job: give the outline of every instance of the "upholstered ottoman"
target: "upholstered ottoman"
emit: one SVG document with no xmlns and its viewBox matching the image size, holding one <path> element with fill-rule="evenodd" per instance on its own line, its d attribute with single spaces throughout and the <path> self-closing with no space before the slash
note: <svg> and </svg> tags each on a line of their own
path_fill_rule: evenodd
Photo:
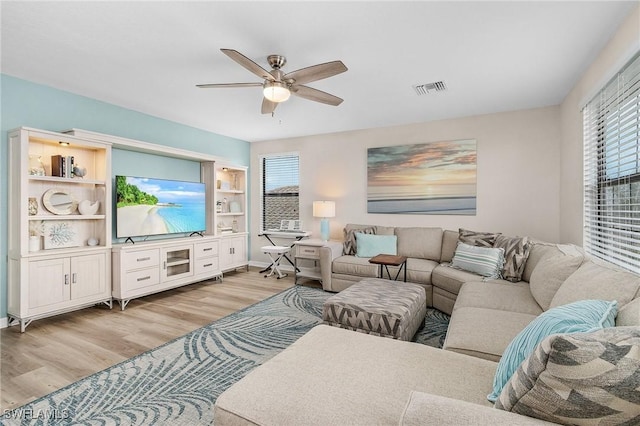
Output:
<svg viewBox="0 0 640 426">
<path fill-rule="evenodd" d="M 408 283 L 375 278 L 367 278 L 332 296 L 326 300 L 323 306 L 323 323 L 330 325 L 369 334 L 407 341 L 411 340 L 424 321 L 426 313 L 426 298 L 425 289 L 419 285 Z"/>
</svg>

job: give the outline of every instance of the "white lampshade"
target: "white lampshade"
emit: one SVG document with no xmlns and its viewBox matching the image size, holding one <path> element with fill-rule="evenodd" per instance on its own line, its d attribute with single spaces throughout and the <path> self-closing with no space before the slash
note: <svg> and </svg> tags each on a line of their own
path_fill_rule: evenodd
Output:
<svg viewBox="0 0 640 426">
<path fill-rule="evenodd" d="M 288 100 L 290 96 L 290 92 L 286 85 L 282 83 L 278 82 L 265 82 L 263 92 L 265 98 L 272 102 L 279 103 Z"/>
<path fill-rule="evenodd" d="M 315 217 L 326 218 L 335 217 L 335 202 L 331 201 L 313 201 L 313 216 Z"/>
</svg>

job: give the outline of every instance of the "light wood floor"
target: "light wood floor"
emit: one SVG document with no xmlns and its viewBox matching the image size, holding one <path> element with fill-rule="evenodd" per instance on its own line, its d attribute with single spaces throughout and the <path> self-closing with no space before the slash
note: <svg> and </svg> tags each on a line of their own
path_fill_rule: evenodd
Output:
<svg viewBox="0 0 640 426">
<path fill-rule="evenodd" d="M 225 274 L 223 282 L 209 281 L 198 283 L 131 301 L 123 312 L 116 303 L 112 311 L 105 306 L 98 306 L 33 322 L 24 333 L 20 333 L 19 327 L 12 327 L 0 330 L 0 408 L 4 410 L 20 406 L 89 375 L 144 352 L 290 287 L 294 284 L 292 275 L 279 280 L 274 277 L 264 278 L 257 268 L 250 268 L 249 272 L 242 270 Z M 320 287 L 319 282 L 307 281 L 304 285 Z"/>
</svg>

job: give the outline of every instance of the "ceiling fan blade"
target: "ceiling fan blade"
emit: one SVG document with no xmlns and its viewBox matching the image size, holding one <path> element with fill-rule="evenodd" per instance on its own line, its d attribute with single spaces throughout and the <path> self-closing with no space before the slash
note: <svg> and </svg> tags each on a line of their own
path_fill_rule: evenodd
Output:
<svg viewBox="0 0 640 426">
<path fill-rule="evenodd" d="M 269 114 L 273 113 L 278 105 L 278 103 L 272 102 L 265 98 L 263 98 L 262 106 L 261 109 L 261 113 L 264 114 Z"/>
<path fill-rule="evenodd" d="M 292 94 L 302 98 L 322 103 L 334 106 L 340 105 L 343 101 L 343 99 L 325 92 L 307 86 L 299 85 L 293 85 L 291 88 L 291 92 Z"/>
<path fill-rule="evenodd" d="M 294 79 L 296 84 L 303 84 L 327 78 L 339 74 L 348 70 L 346 66 L 342 62 L 338 60 L 308 67 L 293 71 L 287 74 L 283 77 L 283 80 Z"/>
<path fill-rule="evenodd" d="M 254 74 L 262 78 L 270 81 L 274 81 L 275 79 L 269 72 L 260 66 L 250 59 L 243 55 L 237 51 L 232 49 L 224 49 L 224 48 L 220 50 L 236 62 Z"/>
<path fill-rule="evenodd" d="M 223 83 L 221 84 L 200 84 L 196 85 L 196 87 L 201 88 L 227 88 L 248 87 L 260 87 L 264 85 L 261 83 Z"/>
</svg>

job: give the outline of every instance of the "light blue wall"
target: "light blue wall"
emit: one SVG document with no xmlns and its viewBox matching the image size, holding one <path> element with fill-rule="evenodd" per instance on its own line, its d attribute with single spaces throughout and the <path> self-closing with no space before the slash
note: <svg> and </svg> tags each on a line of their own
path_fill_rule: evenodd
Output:
<svg viewBox="0 0 640 426">
<path fill-rule="evenodd" d="M 77 128 L 174 147 L 221 157 L 235 164 L 248 166 L 250 151 L 249 142 L 220 135 L 155 117 L 92 99 L 2 74 L 0 74 L 1 120 L 0 131 L 2 135 L 0 150 L 0 318 L 6 317 L 7 311 L 6 293 L 7 288 L 7 204 L 13 200 L 7 200 L 8 188 L 7 131 L 23 126 L 53 131 Z M 183 180 L 198 180 L 200 170 L 197 162 L 167 158 L 119 150 L 113 150 L 113 174 L 124 174 Z"/>
</svg>

